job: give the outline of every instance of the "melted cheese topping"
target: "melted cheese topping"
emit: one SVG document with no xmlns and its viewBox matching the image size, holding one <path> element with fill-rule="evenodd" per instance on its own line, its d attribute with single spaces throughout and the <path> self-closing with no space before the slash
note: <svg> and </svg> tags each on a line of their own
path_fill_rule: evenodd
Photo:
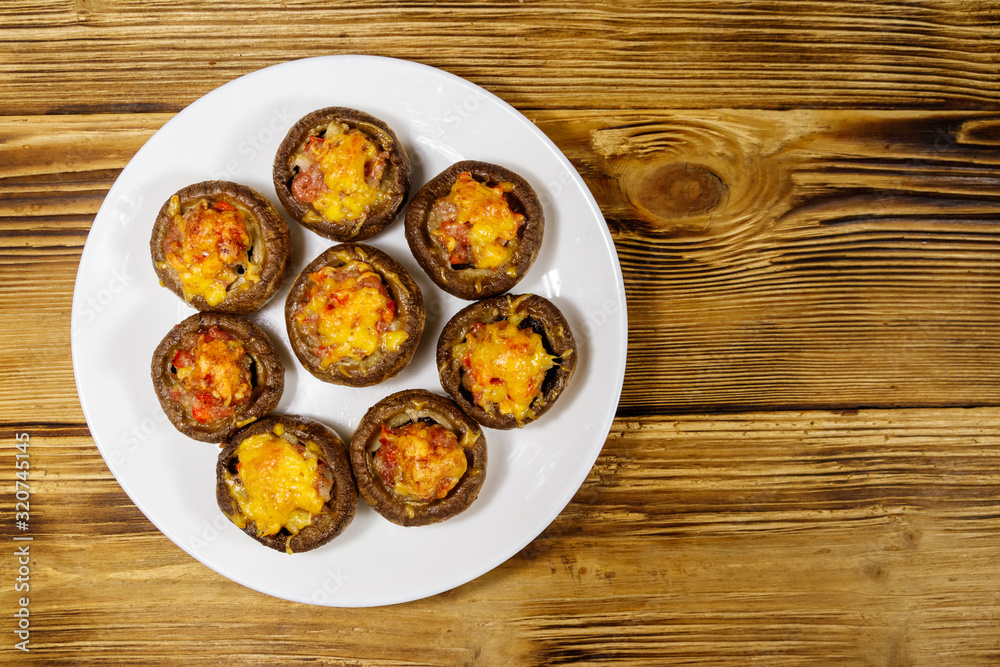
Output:
<svg viewBox="0 0 1000 667">
<path fill-rule="evenodd" d="M 172 361 L 181 392 L 177 392 L 177 399 L 185 401 L 193 419 L 204 424 L 232 414 L 232 408 L 248 403 L 253 389 L 246 351 L 240 342 L 232 339 L 226 332 L 215 325 L 206 331 L 199 333 L 196 342 L 188 348 L 183 347 L 176 352 Z"/>
<path fill-rule="evenodd" d="M 476 404 L 488 410 L 492 404 L 503 415 L 513 415 L 519 424 L 529 412 L 532 404 L 539 396 L 547 371 L 554 366 L 556 357 L 546 351 L 541 336 L 530 329 L 517 328 L 523 318 L 515 315 L 509 320 L 502 320 L 488 324 L 476 323 L 463 342 L 454 347 L 454 354 L 463 362 L 463 383 L 471 393 Z"/>
<path fill-rule="evenodd" d="M 412 422 L 393 429 L 382 426 L 381 446 L 374 454 L 375 466 L 386 488 L 391 489 L 402 499 L 425 502 L 446 497 L 466 472 L 468 464 L 463 448 L 459 444 L 455 433 L 441 425 L 422 422 Z"/>
<path fill-rule="evenodd" d="M 168 210 L 172 217 L 172 226 L 165 239 L 164 246 L 167 264 L 174 269 L 181 284 L 185 298 L 189 301 L 195 296 L 202 296 L 210 306 L 216 306 L 224 300 L 228 288 L 242 275 L 238 269 L 242 266 L 245 290 L 260 280 L 259 267 L 249 261 L 248 251 L 251 241 L 244 214 L 241 210 L 222 200 L 210 203 L 203 198 L 181 215 L 179 199 L 175 194 L 171 199 Z"/>
<path fill-rule="evenodd" d="M 389 195 L 380 188 L 381 175 L 385 165 L 387 154 L 381 151 L 363 132 L 332 122 L 322 139 L 312 139 L 295 158 L 298 164 L 313 162 L 318 164 L 326 188 L 320 188 L 311 202 L 314 209 L 326 220 L 339 223 L 365 220 L 370 211 L 388 199 Z"/>
<path fill-rule="evenodd" d="M 312 282 L 307 301 L 298 307 L 295 317 L 304 333 L 310 340 L 323 368 L 346 358 L 360 360 L 380 350 L 395 352 L 409 336 L 405 331 L 388 329 L 395 319 L 395 303 L 390 297 L 380 276 L 366 263 L 354 261 L 337 268 L 326 266 L 308 276 Z"/>
<path fill-rule="evenodd" d="M 401 330 L 395 330 L 393 331 L 387 331 L 383 333 L 382 342 L 383 349 L 390 353 L 394 353 L 398 352 L 404 342 L 409 338 L 409 334 L 405 331 Z"/>
<path fill-rule="evenodd" d="M 440 219 L 436 229 L 432 229 L 431 234 L 448 251 L 452 265 L 468 263 L 478 269 L 492 269 L 508 263 L 513 255 L 513 246 L 508 243 L 516 238 L 518 231 L 524 221 L 524 216 L 513 212 L 504 195 L 513 189 L 513 184 L 506 182 L 490 187 L 475 180 L 469 172 L 461 172 L 457 177 L 448 196 L 435 203 L 435 211 Z"/>
<path fill-rule="evenodd" d="M 257 536 L 276 535 L 283 527 L 293 535 L 311 523 L 313 516 L 321 512 L 326 501 L 330 499 L 328 487 L 325 494 L 318 489 L 323 488 L 316 445 L 310 441 L 306 446 L 293 444 L 276 433 L 261 433 L 243 440 L 236 449 L 238 477 L 226 476 L 227 486 L 237 502 L 242 516 L 233 518 L 241 528 L 251 521 L 255 522 Z"/>
</svg>

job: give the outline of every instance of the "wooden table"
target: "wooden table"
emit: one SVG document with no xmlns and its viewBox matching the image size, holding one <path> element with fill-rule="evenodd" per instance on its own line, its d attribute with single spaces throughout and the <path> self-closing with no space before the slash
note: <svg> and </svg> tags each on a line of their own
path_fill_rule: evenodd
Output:
<svg viewBox="0 0 1000 667">
<path fill-rule="evenodd" d="M 148 3 L 131 0 L 8 0 L 0 10 L 0 472 L 3 483 L 0 663 L 284 663 L 320 659 L 351 664 L 546 665 L 571 663 L 713 664 L 983 665 L 1000 663 L 1000 14 L 996 1 L 919 0 L 782 2 L 533 0 L 450 4 L 359 2 Z M 406 58 L 444 69 L 486 87 L 532 119 L 570 158 L 599 201 L 619 252 L 630 306 L 629 363 L 616 421 L 593 471 L 566 510 L 528 547 L 490 573 L 447 594 L 393 607 L 347 610 L 293 604 L 248 590 L 208 570 L 160 534 L 122 492 L 93 443 L 78 402 L 69 349 L 71 299 L 81 250 L 101 200 L 128 159 L 172 115 L 213 88 L 252 70 L 291 59 L 341 52 Z M 30 654 L 15 649 L 19 602 L 14 521 L 16 435 L 29 433 L 31 470 Z"/>
</svg>

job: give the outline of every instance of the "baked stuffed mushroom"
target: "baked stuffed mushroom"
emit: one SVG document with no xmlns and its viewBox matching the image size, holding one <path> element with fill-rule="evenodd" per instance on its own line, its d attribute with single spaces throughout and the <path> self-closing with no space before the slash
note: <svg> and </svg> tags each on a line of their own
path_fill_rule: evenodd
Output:
<svg viewBox="0 0 1000 667">
<path fill-rule="evenodd" d="M 219 507 L 225 515 L 247 534 L 268 547 L 291 554 L 315 549 L 341 534 L 352 521 L 356 510 L 358 497 L 345 443 L 334 432 L 319 422 L 293 415 L 268 417 L 236 433 L 230 438 L 218 457 L 216 494 Z"/>
<path fill-rule="evenodd" d="M 566 319 L 554 304 L 539 295 L 499 295 L 470 305 L 457 313 L 444 327 L 437 345 L 437 362 L 441 385 L 463 410 L 483 426 L 499 429 L 520 428 L 537 419 L 550 409 L 565 388 L 575 370 L 577 355 L 575 341 Z"/>
<path fill-rule="evenodd" d="M 304 226 L 323 236 L 337 241 L 364 240 L 378 233 L 390 223 L 401 209 L 409 191 L 411 171 L 408 155 L 394 132 L 381 120 L 358 110 L 341 107 L 332 107 L 315 111 L 302 118 L 292 127 L 279 147 L 273 166 L 273 180 L 278 198 L 292 217 Z"/>
<path fill-rule="evenodd" d="M 218 313 L 198 313 L 187 318 L 172 328 L 156 348 L 151 362 L 151 375 L 158 400 L 172 424 L 181 432 L 194 439 L 207 442 L 222 442 L 238 429 L 268 413 L 277 406 L 284 388 L 284 369 L 267 335 L 257 326 L 236 316 Z"/>
<path fill-rule="evenodd" d="M 253 312 L 269 301 L 283 283 L 289 269 L 291 244 L 287 223 L 274 205 L 265 197 L 251 188 L 227 181 L 207 181 L 188 186 L 175 193 L 162 207 L 153 226 L 150 247 L 154 268 L 161 283 L 198 310 L 242 314 Z"/>
<path fill-rule="evenodd" d="M 360 495 L 380 514 L 391 522 L 404 526 L 420 526 L 444 521 L 466 510 L 477 497 L 485 479 L 487 460 L 486 439 L 481 429 L 451 399 L 423 390 L 407 390 L 390 395 L 371 408 L 362 419 L 351 441 L 350 456 Z"/>
<path fill-rule="evenodd" d="M 532 265 L 541 246 L 544 226 L 544 215 L 537 195 L 524 178 L 504 167 L 477 161 L 464 161 L 452 165 L 421 188 L 407 207 L 405 229 L 408 244 L 418 262 L 431 279 L 444 290 L 463 299 L 479 299 L 506 292 L 520 281 Z"/>
<path fill-rule="evenodd" d="M 425 317 L 420 289 L 402 266 L 381 250 L 362 244 L 349 243 L 335 246 L 324 252 L 304 269 L 291 288 L 285 304 L 285 319 L 291 345 L 301 364 L 317 378 L 330 383 L 359 387 L 376 384 L 395 375 L 409 363 L 422 335 Z"/>
</svg>

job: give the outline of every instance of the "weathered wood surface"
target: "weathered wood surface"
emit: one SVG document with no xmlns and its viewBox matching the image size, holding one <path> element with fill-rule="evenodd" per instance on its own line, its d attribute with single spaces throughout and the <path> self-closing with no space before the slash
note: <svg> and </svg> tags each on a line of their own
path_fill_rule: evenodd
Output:
<svg viewBox="0 0 1000 667">
<path fill-rule="evenodd" d="M 612 126 L 594 113 L 554 124 L 550 131 L 571 155 L 604 206 L 627 279 L 629 311 L 640 320 L 630 336 L 630 371 L 620 408 L 633 413 L 755 407 L 997 405 L 1000 400 L 1000 357 L 995 336 L 1000 319 L 1000 149 L 1000 115 L 970 113 L 912 113 L 703 111 L 618 117 Z"/>
<path fill-rule="evenodd" d="M 628 414 L 757 409 L 1000 405 L 1000 112 L 702 111 L 658 112 L 533 112 L 532 117 L 569 155 L 601 203 L 613 233 L 624 272 L 631 320 L 629 369 L 619 409 Z M 76 261 L 90 222 L 119 168 L 169 114 L 13 118 L 0 120 L 0 158 L 12 165 L 9 178 L 0 179 L 0 254 L 6 258 L 0 272 L 13 288 L 0 295 L 0 302 L 10 313 L 30 293 L 41 314 L 58 318 L 68 314 Z M 4 404 L 16 419 L 31 420 L 37 406 L 57 400 L 69 408 L 45 421 L 79 421 L 69 366 L 49 366 L 39 372 L 59 379 L 50 386 L 12 386 Z M 0 334 L 12 343 L 29 337 L 38 323 L 16 316 Z M 69 341 L 65 324 L 51 341 L 42 341 L 28 353 L 40 362 Z M 26 374 L 22 359 L 0 357 L 0 367 Z M 67 163 L 53 161 L 52 154 L 69 157 Z M 33 389 L 45 392 L 25 404 Z"/>
<path fill-rule="evenodd" d="M 335 4 L 305 0 L 265 3 L 148 2 L 141 0 L 7 0 L 3 10 L 4 39 L 0 43 L 0 114 L 178 110 L 206 91 L 247 72 L 287 60 L 331 53 L 363 53 L 411 59 L 451 71 L 493 91 L 520 109 L 605 108 L 802 108 L 998 108 L 1000 96 L 996 83 L 1000 45 L 1000 11 L 995 2 L 978 0 L 833 0 L 802 3 L 761 1 L 734 3 L 724 0 L 476 0 L 458 3 L 366 1 Z"/>
<path fill-rule="evenodd" d="M 163 537 L 124 496 L 82 428 L 30 428 L 36 469 L 32 588 L 35 654 L 47 664 L 135 662 L 141 657 L 186 664 L 216 663 L 222 657 L 264 665 L 283 662 L 283 653 L 371 664 L 554 664 L 630 660 L 694 662 L 729 665 L 822 664 L 989 664 L 1000 652 L 997 543 L 1000 532 L 1000 408 L 862 411 L 855 414 L 791 412 L 645 418 L 617 422 L 592 473 L 563 514 L 525 550 L 479 580 L 430 599 L 387 608 L 343 610 L 296 605 L 243 589 L 200 565 Z M 13 456 L 6 450 L 0 464 L 9 471 Z M 0 435 L 8 443 L 15 433 L 8 427 Z"/>
<path fill-rule="evenodd" d="M 0 533 L 9 550 L 0 563 L 0 612 L 9 618 L 15 608 L 13 528 L 14 433 L 32 436 L 32 649 L 27 656 L 13 650 L 12 623 L 1 624 L 0 662 L 28 659 L 39 664 L 280 663 L 318 659 L 347 664 L 745 664 L 984 665 L 1000 662 L 1000 211 L 1000 6 L 982 1 L 653 2 L 275 3 L 157 3 L 105 0 L 9 1 L 0 10 L 0 480 L 4 486 Z M 622 263 L 630 309 L 629 366 L 617 420 L 592 474 L 560 517 L 523 552 L 474 582 L 433 598 L 383 609 L 339 610 L 286 603 L 243 588 L 204 568 L 160 534 L 124 495 L 93 446 L 76 395 L 69 348 L 71 298 L 80 252 L 102 198 L 127 160 L 175 111 L 236 76 L 291 58 L 350 52 L 402 57 L 443 68 L 484 86 L 521 110 L 555 141 L 584 176 L 607 218 Z"/>
</svg>

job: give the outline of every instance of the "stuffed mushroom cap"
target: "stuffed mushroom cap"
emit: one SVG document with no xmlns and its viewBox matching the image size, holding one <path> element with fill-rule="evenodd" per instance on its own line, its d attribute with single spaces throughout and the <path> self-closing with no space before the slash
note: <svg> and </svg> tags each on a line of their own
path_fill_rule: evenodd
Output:
<svg viewBox="0 0 1000 667">
<path fill-rule="evenodd" d="M 218 457 L 216 469 L 216 495 L 220 510 L 249 536 L 270 548 L 291 554 L 312 550 L 332 540 L 343 532 L 352 521 L 356 511 L 358 495 L 345 444 L 337 434 L 320 422 L 295 415 L 272 415 L 232 435 Z"/>
<path fill-rule="evenodd" d="M 278 149 L 273 166 L 273 183 L 279 200 L 291 216 L 302 225 L 320 235 L 336 241 L 364 240 L 382 231 L 402 209 L 409 191 L 411 175 L 410 163 L 404 147 L 394 132 L 384 121 L 359 110 L 343 107 L 328 107 L 307 114 L 290 129 Z"/>
<path fill-rule="evenodd" d="M 172 328 L 155 349 L 151 364 L 151 375 L 156 395 L 164 412 L 177 430 L 194 439 L 207 442 L 222 442 L 237 430 L 272 411 L 278 404 L 284 389 L 284 369 L 269 338 L 260 327 L 239 317 L 221 313 L 196 313 Z"/>
<path fill-rule="evenodd" d="M 446 292 L 467 300 L 481 299 L 508 291 L 522 279 L 535 261 L 541 246 L 544 228 L 544 216 L 541 204 L 534 190 L 522 176 L 502 166 L 479 161 L 463 161 L 452 165 L 422 187 L 407 206 L 405 229 L 408 244 L 415 258 L 430 278 Z"/>
<path fill-rule="evenodd" d="M 484 426 L 504 430 L 522 427 L 542 417 L 561 395 L 574 373 L 577 361 L 577 349 L 572 332 L 564 316 L 552 302 L 540 296 L 531 294 L 515 295 L 506 294 L 479 301 L 459 311 L 444 327 L 437 343 L 437 364 L 442 387 L 469 416 Z"/>
<path fill-rule="evenodd" d="M 485 479 L 487 460 L 486 438 L 481 429 L 450 399 L 425 390 L 415 389 L 395 393 L 378 402 L 363 417 L 352 439 L 350 447 L 351 461 L 361 496 L 383 517 L 401 526 L 422 526 L 447 520 L 466 510 L 478 496 Z"/>
<path fill-rule="evenodd" d="M 154 269 L 161 283 L 194 308 L 203 311 L 247 314 L 257 310 L 269 301 L 283 284 L 290 265 L 291 241 L 287 223 L 274 205 L 260 193 L 246 186 L 226 181 L 206 181 L 187 186 L 178 191 L 163 204 L 154 223 L 150 243 L 150 250 Z"/>
<path fill-rule="evenodd" d="M 303 270 L 292 286 L 285 303 L 285 320 L 291 346 L 302 366 L 316 377 L 326 382 L 357 387 L 374 385 L 398 374 L 411 360 L 423 332 L 425 316 L 421 291 L 403 267 L 385 252 L 366 244 L 344 243 L 330 248 L 322 253 Z"/>
</svg>

